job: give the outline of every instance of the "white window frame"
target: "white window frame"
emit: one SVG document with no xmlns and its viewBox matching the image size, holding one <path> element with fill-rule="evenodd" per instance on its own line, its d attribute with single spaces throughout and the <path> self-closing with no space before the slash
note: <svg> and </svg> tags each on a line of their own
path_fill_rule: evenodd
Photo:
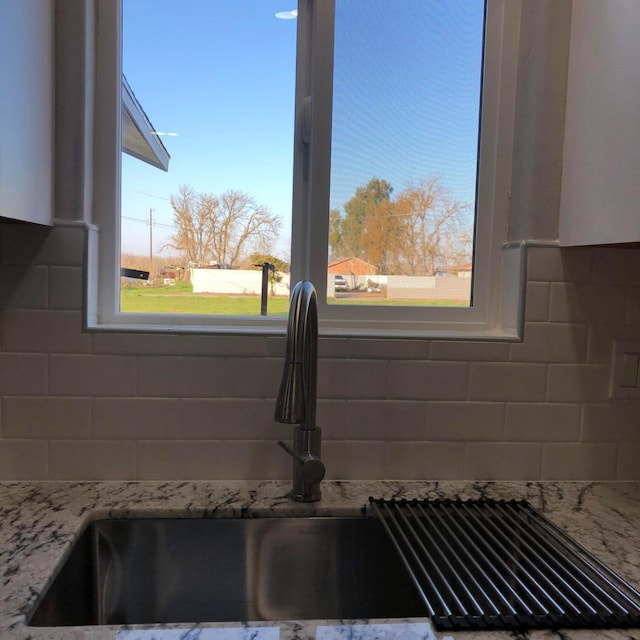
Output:
<svg viewBox="0 0 640 640">
<path fill-rule="evenodd" d="M 512 161 L 521 2 L 512 0 L 487 0 L 479 155 L 476 229 L 472 307 L 394 307 L 327 304 L 328 227 L 333 59 L 334 0 L 299 0 L 294 155 L 291 282 L 309 278 L 318 290 L 320 335 L 354 337 L 521 340 L 523 325 L 523 294 L 525 281 L 524 246 L 505 244 L 507 237 Z M 119 273 L 122 65 L 121 0 L 97 0 L 95 132 L 94 223 L 89 230 L 86 327 L 91 330 L 159 331 L 181 333 L 195 332 L 262 335 L 278 335 L 287 331 L 284 317 L 252 317 L 118 313 Z"/>
</svg>

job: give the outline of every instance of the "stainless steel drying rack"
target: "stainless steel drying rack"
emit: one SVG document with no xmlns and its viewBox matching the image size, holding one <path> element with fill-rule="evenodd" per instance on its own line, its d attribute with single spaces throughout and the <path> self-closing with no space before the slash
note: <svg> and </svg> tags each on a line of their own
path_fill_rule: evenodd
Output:
<svg viewBox="0 0 640 640">
<path fill-rule="evenodd" d="M 522 629 L 537 628 L 597 628 L 640 627 L 640 592 L 634 588 L 525 501 L 463 500 L 388 500 L 369 498 L 371 509 L 380 520 L 417 588 L 436 627 L 441 630 Z"/>
</svg>

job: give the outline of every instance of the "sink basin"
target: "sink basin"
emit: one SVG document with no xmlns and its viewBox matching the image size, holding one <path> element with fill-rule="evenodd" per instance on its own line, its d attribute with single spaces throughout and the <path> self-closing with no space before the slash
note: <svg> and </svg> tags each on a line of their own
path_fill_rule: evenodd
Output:
<svg viewBox="0 0 640 640">
<path fill-rule="evenodd" d="M 310 517 L 304 518 L 210 519 L 117 519 L 94 521 L 84 530 L 32 614 L 29 625 L 48 626 L 325 619 L 388 618 L 425 616 L 424 605 L 378 520 L 368 517 Z"/>
</svg>

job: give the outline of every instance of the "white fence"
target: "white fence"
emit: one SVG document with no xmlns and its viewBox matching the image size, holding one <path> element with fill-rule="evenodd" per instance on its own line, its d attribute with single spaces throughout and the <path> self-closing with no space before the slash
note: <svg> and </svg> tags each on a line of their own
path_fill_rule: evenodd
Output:
<svg viewBox="0 0 640 640">
<path fill-rule="evenodd" d="M 388 276 L 387 297 L 397 299 L 410 299 L 430 301 L 469 301 L 471 290 L 471 278 L 445 276 L 423 277 Z"/>
<path fill-rule="evenodd" d="M 262 271 L 253 270 L 210 269 L 192 268 L 191 273 L 191 280 L 194 293 L 214 293 L 236 295 L 261 295 L 262 283 Z M 275 295 L 289 296 L 289 274 L 280 274 L 282 281 L 274 284 Z M 269 285 L 269 294 L 271 294 L 271 285 Z"/>
<path fill-rule="evenodd" d="M 349 288 L 353 289 L 366 290 L 368 281 L 375 282 L 385 289 L 387 299 L 468 301 L 470 298 L 471 278 L 447 277 L 373 276 L 357 276 L 345 275 Z M 206 269 L 195 268 L 190 271 L 194 293 L 212 293 L 234 295 L 261 295 L 262 279 L 262 272 L 256 270 Z M 288 296 L 290 292 L 290 274 L 279 274 L 282 280 L 273 286 L 275 295 Z M 330 297 L 335 295 L 333 274 L 329 274 L 327 280 L 327 292 Z M 271 295 L 271 285 L 269 285 L 269 295 Z"/>
<path fill-rule="evenodd" d="M 350 289 L 366 290 L 369 283 L 376 283 L 386 290 L 387 299 L 406 300 L 416 300 L 435 301 L 439 300 L 454 301 L 466 301 L 470 300 L 471 284 L 471 278 L 465 277 L 441 276 L 426 276 L 356 275 L 344 274 Z M 332 296 L 333 286 L 333 275 L 328 278 L 328 293 Z"/>
</svg>

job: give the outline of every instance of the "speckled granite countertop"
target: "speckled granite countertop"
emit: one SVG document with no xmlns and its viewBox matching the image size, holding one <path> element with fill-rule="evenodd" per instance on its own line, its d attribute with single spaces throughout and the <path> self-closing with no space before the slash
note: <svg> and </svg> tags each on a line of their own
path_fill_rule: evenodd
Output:
<svg viewBox="0 0 640 640">
<path fill-rule="evenodd" d="M 316 515 L 359 515 L 369 496 L 384 498 L 514 498 L 527 500 L 636 587 L 640 586 L 640 483 L 537 483 L 356 481 L 323 483 L 323 501 L 309 505 L 291 502 L 287 497 L 288 482 L 217 482 L 0 482 L 0 640 L 117 640 L 135 640 L 132 633 L 122 634 L 123 627 L 90 627 L 38 628 L 26 626 L 27 616 L 77 534 L 86 523 L 97 518 L 142 516 L 173 517 L 250 517 Z M 488 640 L 512 638 L 523 640 L 585 640 L 595 638 L 640 640 L 640 629 L 626 630 L 510 633 L 504 632 L 449 633 L 426 632 L 422 639 Z M 279 640 L 314 640 L 319 634 L 316 629 L 327 621 L 304 622 L 284 621 L 280 623 L 256 623 L 261 627 L 279 627 Z M 170 632 L 166 637 L 194 639 L 208 636 L 199 629 L 238 627 L 226 624 L 198 625 L 189 633 Z M 372 639 L 381 637 L 375 633 L 354 633 L 353 627 L 342 632 L 338 629 L 331 637 Z M 156 640 L 163 640 L 161 629 L 190 629 L 188 624 L 156 626 Z M 386 622 L 379 621 L 348 621 L 368 624 Z M 138 634 L 146 640 L 151 640 L 151 635 Z M 253 637 L 250 631 L 238 638 Z M 411 622 L 429 622 L 423 619 Z"/>
</svg>

